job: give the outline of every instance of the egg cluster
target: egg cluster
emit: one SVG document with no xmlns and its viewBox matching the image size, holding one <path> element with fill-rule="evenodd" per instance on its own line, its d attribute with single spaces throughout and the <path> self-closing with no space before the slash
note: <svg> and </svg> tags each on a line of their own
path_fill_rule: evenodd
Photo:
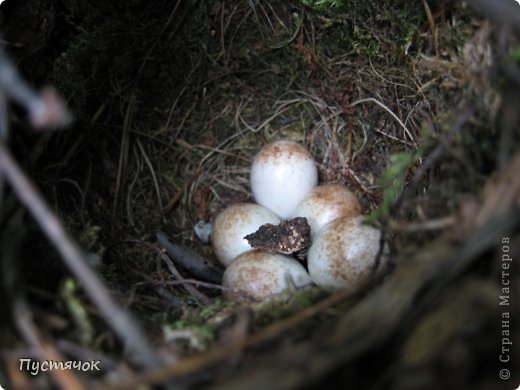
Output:
<svg viewBox="0 0 520 390">
<path fill-rule="evenodd" d="M 237 203 L 224 210 L 214 219 L 211 238 L 212 247 L 217 257 L 226 268 L 223 278 L 223 285 L 229 288 L 231 292 L 238 291 L 254 299 L 264 299 L 292 287 L 302 287 L 313 283 L 329 291 L 345 288 L 353 289 L 368 278 L 373 270 L 375 259 L 380 247 L 381 232 L 362 223 L 362 208 L 356 196 L 344 186 L 333 184 L 318 185 L 318 171 L 312 156 L 303 146 L 289 140 L 280 140 L 264 146 L 254 158 L 250 178 L 252 193 L 257 203 Z M 309 223 L 312 242 L 307 254 L 307 269 L 296 259 L 287 255 L 252 248 L 244 237 L 258 230 L 262 225 L 269 224 L 275 225 L 295 217 L 305 217 Z"/>
</svg>

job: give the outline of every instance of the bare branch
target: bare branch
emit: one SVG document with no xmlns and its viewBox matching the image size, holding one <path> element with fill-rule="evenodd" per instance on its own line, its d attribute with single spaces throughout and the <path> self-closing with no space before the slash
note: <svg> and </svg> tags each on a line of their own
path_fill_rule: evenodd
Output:
<svg viewBox="0 0 520 390">
<path fill-rule="evenodd" d="M 0 142 L 0 170 L 22 203 L 30 212 L 48 238 L 58 251 L 69 269 L 82 284 L 87 294 L 97 306 L 106 321 L 125 344 L 140 363 L 148 367 L 156 367 L 160 365 L 158 360 L 133 318 L 116 303 L 103 283 L 101 279 L 89 265 L 84 254 L 78 246 L 71 238 L 60 221 L 45 202 L 41 194 L 20 169 L 3 142 Z"/>
<path fill-rule="evenodd" d="M 40 95 L 24 82 L 11 61 L 0 48 L 0 93 L 6 97 L 16 102 L 21 105 L 28 111 L 31 124 L 33 127 L 38 129 L 52 127 L 60 127 L 68 125 L 72 120 L 72 116 L 67 109 L 65 104 L 58 95 L 53 87 L 45 87 Z M 2 135 L 4 139 L 7 137 Z"/>
</svg>

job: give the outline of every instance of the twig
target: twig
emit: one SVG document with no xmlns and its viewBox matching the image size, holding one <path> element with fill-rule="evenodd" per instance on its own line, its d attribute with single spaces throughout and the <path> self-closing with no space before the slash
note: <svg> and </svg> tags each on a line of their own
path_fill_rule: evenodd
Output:
<svg viewBox="0 0 520 390">
<path fill-rule="evenodd" d="M 168 302 L 173 310 L 180 313 L 184 304 L 184 300 L 162 287 L 169 284 L 169 282 L 163 280 L 157 281 L 152 278 L 145 273 L 144 272 L 136 271 L 130 268 L 131 271 L 138 275 L 146 280 L 145 282 L 138 282 L 133 285 L 136 287 L 147 285 L 151 285 L 155 293 L 160 297 Z"/>
<path fill-rule="evenodd" d="M 185 269 L 189 271 L 192 275 L 203 280 L 214 283 L 220 283 L 222 280 L 222 270 L 214 265 L 208 260 L 191 249 L 170 241 L 165 233 L 157 232 L 156 237 L 160 245 L 164 248 L 166 252 L 176 263 L 181 265 Z"/>
<path fill-rule="evenodd" d="M 140 282 L 135 285 L 143 285 L 147 284 L 160 285 L 164 285 L 175 286 L 185 284 L 190 284 L 194 285 L 198 287 L 202 287 L 219 290 L 227 292 L 228 288 L 216 283 L 206 282 L 194 279 L 187 279 L 171 281 L 155 281 L 150 279 L 148 282 Z"/>
<path fill-rule="evenodd" d="M 68 125 L 72 120 L 72 116 L 67 109 L 64 103 L 52 87 L 47 87 L 39 94 L 27 85 L 19 75 L 15 67 L 0 47 L 0 90 L 6 97 L 15 101 L 23 106 L 28 112 L 32 126 L 38 129 L 49 127 L 59 127 Z"/>
<path fill-rule="evenodd" d="M 439 144 L 426 158 L 424 162 L 416 171 L 409 184 L 404 190 L 401 196 L 396 203 L 395 209 L 398 209 L 401 204 L 411 195 L 412 191 L 423 176 L 438 160 L 443 154 L 447 147 L 451 145 L 456 135 L 464 125 L 475 112 L 475 107 L 471 107 L 463 113 L 459 115 L 457 120 L 449 131 L 445 142 Z"/>
<path fill-rule="evenodd" d="M 278 49 L 283 47 L 293 42 L 296 38 L 300 32 L 302 28 L 305 15 L 305 13 L 302 13 L 301 19 L 299 15 L 292 17 L 297 17 L 298 19 L 296 22 L 297 24 L 294 32 L 290 38 L 284 41 L 275 44 L 270 46 L 273 49 Z"/>
<path fill-rule="evenodd" d="M 169 271 L 179 280 L 185 280 L 177 269 L 172 261 L 164 251 L 156 246 L 153 246 L 159 251 L 159 255 L 161 259 L 166 265 Z M 189 284 L 183 284 L 183 286 L 186 290 L 189 293 L 199 302 L 204 305 L 208 305 L 211 303 L 210 299 L 203 294 L 193 286 Z"/>
<path fill-rule="evenodd" d="M 388 222 L 387 229 L 392 232 L 398 232 L 411 233 L 425 231 L 437 230 L 441 230 L 445 228 L 453 226 L 457 222 L 454 216 L 449 216 L 430 220 L 423 222 L 418 222 L 402 223 L 398 221 L 391 219 Z"/>
<path fill-rule="evenodd" d="M 221 5 L 220 14 L 220 31 L 221 51 L 219 57 L 221 56 L 225 59 L 226 59 L 225 38 L 224 18 L 225 8 L 225 1 L 222 1 Z"/>
<path fill-rule="evenodd" d="M 52 87 L 47 87 L 39 94 L 29 87 L 19 75 L 15 66 L 5 54 L 2 48 L 0 48 L 0 141 L 7 142 L 9 131 L 7 117 L 7 100 L 11 99 L 20 104 L 29 112 L 30 120 L 33 127 L 39 129 L 47 127 L 60 127 L 68 125 L 72 120 L 72 116 L 67 109 L 65 104 Z M 2 203 L 4 180 L 3 176 L 0 171 L 0 206 Z"/>
<path fill-rule="evenodd" d="M 32 319 L 32 314 L 23 300 L 19 297 L 14 303 L 14 315 L 18 330 L 30 346 L 35 349 L 37 357 L 42 361 L 63 361 L 65 360 L 54 347 L 43 339 L 36 328 Z M 49 370 L 49 374 L 56 384 L 61 388 L 75 390 L 85 389 L 84 387 L 72 373 L 71 371 L 65 370 Z"/>
<path fill-rule="evenodd" d="M 183 278 L 183 277 L 177 269 L 172 261 L 166 253 L 164 249 L 158 244 L 153 244 L 140 240 L 132 239 L 127 241 L 130 242 L 142 245 L 156 252 L 158 256 L 165 264 L 170 272 L 177 280 L 182 281 L 187 280 Z M 207 305 L 211 303 L 210 299 L 202 293 L 189 283 L 181 283 L 184 289 L 197 300 L 200 304 Z M 149 281 L 152 280 L 148 277 L 144 277 Z"/>
<path fill-rule="evenodd" d="M 195 173 L 189 178 L 188 179 L 182 189 L 179 190 L 171 199 L 167 204 L 162 211 L 164 215 L 164 213 L 168 213 L 179 201 L 182 197 L 187 191 L 190 185 L 200 176 L 202 171 L 198 168 Z"/>
<path fill-rule="evenodd" d="M 133 109 L 135 102 L 135 96 L 132 94 L 126 110 L 122 132 L 119 155 L 118 167 L 115 188 L 115 192 L 112 211 L 114 217 L 115 217 L 119 206 L 119 201 L 121 197 L 121 192 L 127 178 L 127 173 L 129 153 L 130 128 L 133 114 Z"/>
<path fill-rule="evenodd" d="M 141 75 L 150 59 L 153 58 L 153 51 L 155 50 L 162 38 L 164 33 L 165 33 L 172 22 L 173 18 L 175 15 L 180 4 L 181 4 L 181 0 L 177 0 L 174 6 L 172 11 L 169 16 L 168 19 L 164 25 L 146 54 L 143 58 L 142 62 L 139 68 L 138 73 L 139 77 Z"/>
<path fill-rule="evenodd" d="M 436 55 L 438 55 L 438 45 L 437 34 L 435 26 L 434 18 L 433 18 L 431 10 L 426 0 L 423 0 L 423 5 L 428 21 L 429 26 L 432 34 L 432 40 Z"/>
<path fill-rule="evenodd" d="M 60 221 L 45 202 L 41 194 L 20 169 L 3 142 L 0 142 L 0 170 L 4 175 L 19 199 L 30 212 L 48 238 L 59 252 L 66 265 L 82 284 L 86 292 L 98 307 L 105 320 L 125 344 L 140 363 L 148 367 L 159 367 L 159 361 L 133 318 L 116 303 L 104 285 L 101 279 L 88 264 L 86 257 L 76 243 L 72 240 Z"/>
</svg>

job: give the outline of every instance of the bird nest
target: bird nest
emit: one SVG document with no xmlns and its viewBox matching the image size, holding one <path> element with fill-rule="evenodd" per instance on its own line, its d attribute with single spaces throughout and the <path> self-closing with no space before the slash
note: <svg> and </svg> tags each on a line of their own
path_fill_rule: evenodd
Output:
<svg viewBox="0 0 520 390">
<path fill-rule="evenodd" d="M 519 205 L 518 102 L 518 42 L 513 34 L 497 29 L 464 4 L 430 2 L 255 1 L 201 2 L 111 2 L 97 6 L 55 1 L 51 12 L 33 4 L 8 6 L 3 24 L 9 51 L 23 74 L 36 84 L 51 80 L 77 119 L 67 131 L 34 134 L 19 111 L 12 112 L 13 152 L 42 190 L 60 220 L 81 247 L 77 260 L 94 272 L 82 272 L 52 238 L 53 227 L 24 218 L 14 190 L 6 193 L 2 205 L 4 281 L 10 324 L 3 346 L 4 372 L 0 378 L 20 386 L 157 386 L 248 388 L 294 388 L 317 383 L 355 388 L 467 387 L 479 383 L 499 385 L 498 371 L 512 368 L 499 360 L 496 345 L 505 338 L 499 296 L 518 309 L 501 283 L 518 284 L 518 275 L 501 273 L 505 254 L 518 255 Z M 253 201 L 248 179 L 252 158 L 262 145 L 278 139 L 289 139 L 306 146 L 317 163 L 320 182 L 341 183 L 356 193 L 370 222 L 382 231 L 391 251 L 392 270 L 355 291 L 323 292 L 317 287 L 286 292 L 271 302 L 238 302 L 223 298 L 223 285 L 199 277 L 167 255 L 157 240 L 157 232 L 215 266 L 213 250 L 194 232 L 232 203 Z M 99 362 L 99 370 L 49 370 L 33 376 L 20 361 Z M 17 20 L 32 19 L 34 27 L 21 34 Z M 518 321 L 507 325 L 508 335 L 518 330 Z M 506 352 L 518 357 L 518 348 Z"/>
</svg>

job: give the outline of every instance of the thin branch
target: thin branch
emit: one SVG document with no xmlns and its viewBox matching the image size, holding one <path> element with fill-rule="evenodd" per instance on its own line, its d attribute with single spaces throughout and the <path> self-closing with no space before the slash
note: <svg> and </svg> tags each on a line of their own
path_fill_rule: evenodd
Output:
<svg viewBox="0 0 520 390">
<path fill-rule="evenodd" d="M 13 100 L 24 107 L 28 111 L 30 121 L 33 127 L 39 129 L 49 127 L 60 127 L 68 125 L 72 120 L 72 116 L 67 109 L 65 104 L 52 87 L 46 87 L 39 93 L 33 90 L 19 75 L 14 65 L 0 47 L 0 91 L 9 99 Z"/>
<path fill-rule="evenodd" d="M 161 247 L 155 246 L 155 248 L 159 251 L 159 255 L 160 259 L 164 262 L 171 274 L 178 280 L 185 280 L 175 266 L 173 262 Z M 189 293 L 202 305 L 208 305 L 211 303 L 210 299 L 193 286 L 189 284 L 181 284 L 186 290 Z"/>
<path fill-rule="evenodd" d="M 146 282 L 139 282 L 135 285 L 145 285 L 149 284 L 156 285 L 161 285 L 176 286 L 186 284 L 191 284 L 197 287 L 202 287 L 210 289 L 214 289 L 223 291 L 227 291 L 230 289 L 219 284 L 209 282 L 205 282 L 195 279 L 182 279 L 184 280 L 166 281 L 158 281 L 150 280 Z"/>
<path fill-rule="evenodd" d="M 38 358 L 43 361 L 63 361 L 65 360 L 61 354 L 46 340 L 43 337 L 35 326 L 31 312 L 23 299 L 16 299 L 14 303 L 14 315 L 18 330 L 27 342 L 36 352 Z M 81 390 L 85 388 L 78 379 L 74 375 L 71 371 L 63 370 L 49 370 L 49 374 L 54 382 L 59 387 L 74 390 Z"/>
<path fill-rule="evenodd" d="M 89 265 L 84 254 L 78 246 L 71 238 L 60 221 L 45 202 L 39 191 L 25 175 L 15 161 L 3 142 L 0 142 L 0 170 L 22 203 L 30 212 L 48 238 L 58 251 L 69 269 L 82 284 L 86 292 L 99 309 L 105 320 L 128 347 L 132 355 L 142 364 L 150 368 L 160 366 L 159 361 L 133 318 L 116 303 L 103 283 L 101 279 Z"/>
</svg>

